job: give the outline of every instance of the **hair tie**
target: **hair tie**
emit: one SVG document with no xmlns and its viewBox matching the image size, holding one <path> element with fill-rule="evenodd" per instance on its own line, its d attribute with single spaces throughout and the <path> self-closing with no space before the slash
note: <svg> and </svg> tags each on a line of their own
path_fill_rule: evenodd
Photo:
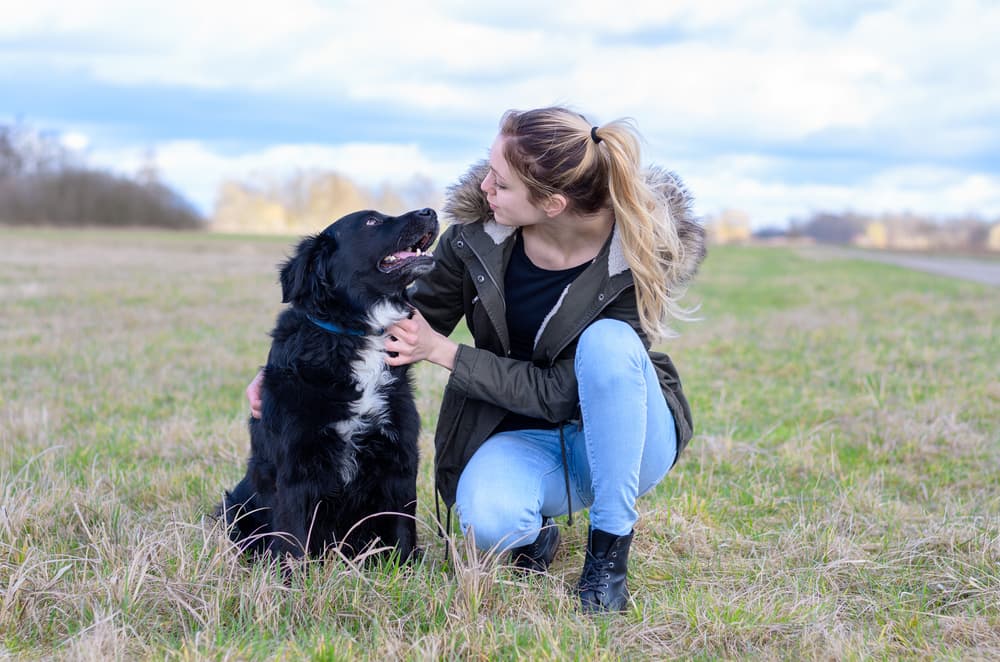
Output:
<svg viewBox="0 0 1000 662">
<path fill-rule="evenodd" d="M 596 144 L 600 143 L 603 139 L 597 135 L 598 126 L 593 126 L 591 129 L 590 135 L 594 143 Z"/>
</svg>

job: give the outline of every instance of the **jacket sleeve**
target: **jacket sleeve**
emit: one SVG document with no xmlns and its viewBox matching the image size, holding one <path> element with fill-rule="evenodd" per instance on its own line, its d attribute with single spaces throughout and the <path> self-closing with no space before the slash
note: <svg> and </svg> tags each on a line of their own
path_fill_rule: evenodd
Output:
<svg viewBox="0 0 1000 662">
<path fill-rule="evenodd" d="M 493 403 L 512 412 L 545 420 L 556 423 L 568 420 L 575 416 L 578 405 L 578 394 L 573 355 L 575 351 L 569 352 L 569 357 L 558 360 L 550 367 L 539 367 L 531 362 L 498 356 L 489 351 L 464 345 L 459 345 L 448 387 L 463 393 L 468 397 Z"/>
<path fill-rule="evenodd" d="M 416 280 L 409 290 L 410 299 L 434 330 L 444 335 L 450 335 L 464 314 L 462 294 L 464 269 L 460 260 L 455 254 L 451 246 L 452 238 L 458 227 L 453 225 L 442 234 L 433 252 L 435 264 L 431 271 Z"/>
</svg>

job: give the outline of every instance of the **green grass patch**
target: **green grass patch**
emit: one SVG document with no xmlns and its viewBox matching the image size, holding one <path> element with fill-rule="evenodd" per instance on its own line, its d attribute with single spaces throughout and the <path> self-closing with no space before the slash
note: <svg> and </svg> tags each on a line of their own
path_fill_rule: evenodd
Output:
<svg viewBox="0 0 1000 662">
<path fill-rule="evenodd" d="M 586 517 L 563 529 L 564 543 L 548 576 L 523 578 L 457 540 L 450 559 L 434 522 L 431 438 L 446 374 L 432 365 L 414 369 L 424 430 L 418 489 L 418 532 L 425 554 L 416 564 L 357 568 L 336 560 L 310 564 L 289 586 L 265 569 L 242 564 L 208 514 L 242 472 L 248 445 L 243 390 L 266 356 L 269 331 L 281 306 L 275 270 L 295 239 L 156 232 L 6 231 L 0 255 L 0 658 L 456 659 L 987 658 L 1000 656 L 1000 386 L 1000 297 L 994 288 L 857 260 L 829 259 L 781 248 L 713 248 L 687 300 L 700 303 L 698 323 L 678 325 L 682 335 L 664 345 L 680 369 L 695 417 L 696 436 L 666 480 L 642 500 L 629 578 L 635 604 L 625 615 L 594 619 L 577 613 L 574 586 L 582 564 Z"/>
</svg>

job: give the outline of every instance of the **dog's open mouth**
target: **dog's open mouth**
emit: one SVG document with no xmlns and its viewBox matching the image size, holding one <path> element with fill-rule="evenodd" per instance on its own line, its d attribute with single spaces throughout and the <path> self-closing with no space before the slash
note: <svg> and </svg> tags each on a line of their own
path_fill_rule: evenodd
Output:
<svg viewBox="0 0 1000 662">
<path fill-rule="evenodd" d="M 403 250 L 395 252 L 382 258 L 378 266 L 379 270 L 385 273 L 391 272 L 413 263 L 417 260 L 432 260 L 426 252 L 434 239 L 435 233 L 431 231 L 421 236 L 412 244 L 408 246 Z"/>
</svg>

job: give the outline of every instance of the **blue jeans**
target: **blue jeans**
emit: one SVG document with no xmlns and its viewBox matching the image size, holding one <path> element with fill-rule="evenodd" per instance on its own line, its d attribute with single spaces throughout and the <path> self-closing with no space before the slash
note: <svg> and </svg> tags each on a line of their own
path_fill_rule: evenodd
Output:
<svg viewBox="0 0 1000 662">
<path fill-rule="evenodd" d="M 637 518 L 635 500 L 658 484 L 670 469 L 676 456 L 676 432 L 673 417 L 662 393 L 652 362 L 633 329 L 624 322 L 607 319 L 594 322 L 579 338 L 575 362 L 583 424 L 565 423 L 562 428 L 568 458 L 572 511 L 590 507 L 590 526 L 615 535 L 629 534 Z M 561 449 L 559 429 L 505 431 L 492 436 L 475 452 L 459 478 L 455 505 L 464 534 L 473 536 L 478 549 L 500 551 L 532 542 L 539 533 L 543 517 L 563 515 L 569 512 Z"/>
</svg>

